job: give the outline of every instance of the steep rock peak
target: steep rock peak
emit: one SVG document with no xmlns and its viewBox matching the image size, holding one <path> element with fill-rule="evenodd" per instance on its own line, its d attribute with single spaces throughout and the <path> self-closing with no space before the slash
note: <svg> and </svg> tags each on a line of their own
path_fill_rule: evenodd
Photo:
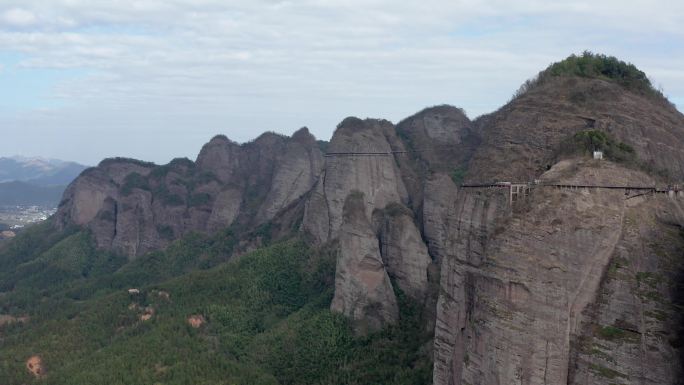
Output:
<svg viewBox="0 0 684 385">
<path fill-rule="evenodd" d="M 218 134 L 213 137 L 208 143 L 209 144 L 238 144 L 227 137 L 227 136 L 222 134 Z"/>
<path fill-rule="evenodd" d="M 400 136 L 414 145 L 418 145 L 426 147 L 443 144 L 458 144 L 464 141 L 470 142 L 469 137 L 473 137 L 473 124 L 466 115 L 463 109 L 448 105 L 441 105 L 427 108 L 401 121 L 397 126 L 397 131 Z"/>
<path fill-rule="evenodd" d="M 386 136 L 393 134 L 394 128 L 391 122 L 386 120 L 374 119 L 367 119 L 363 120 L 353 117 L 348 117 L 338 125 L 328 146 L 328 152 L 389 152 L 390 146 Z"/>
<path fill-rule="evenodd" d="M 246 143 L 245 145 L 268 146 L 273 146 L 285 142 L 289 139 L 286 135 L 270 131 L 263 133 L 256 138 L 252 141 Z"/>
<path fill-rule="evenodd" d="M 406 203 L 408 199 L 406 188 L 402 180 L 400 172 L 393 156 L 389 152 L 394 148 L 391 143 L 397 143 L 393 125 L 386 120 L 347 118 L 338 126 L 328 147 L 323 182 L 323 199 L 315 207 L 310 205 L 304 220 L 304 227 L 317 238 L 325 242 L 336 238 L 343 220 L 343 205 L 346 198 L 354 189 L 365 194 L 365 215 L 369 219 L 374 209 L 383 208 L 390 202 Z M 328 228 L 317 228 L 320 222 L 316 219 L 324 211 L 328 213 Z M 359 156 L 349 156 L 349 154 L 359 154 Z"/>
<path fill-rule="evenodd" d="M 338 125 L 333 135 L 333 139 L 336 135 L 345 134 L 352 134 L 358 131 L 366 130 L 371 129 L 385 129 L 393 126 L 391 122 L 387 120 L 383 119 L 374 119 L 370 118 L 362 119 L 355 117 L 347 117 Z"/>
<path fill-rule="evenodd" d="M 186 157 L 178 157 L 180 158 L 176 158 L 172 159 L 168 165 L 171 168 L 175 170 L 179 170 L 186 171 L 194 168 L 196 164 L 191 160 Z"/>
<path fill-rule="evenodd" d="M 469 121 L 464 109 L 454 106 L 446 104 L 442 104 L 426 108 L 409 117 L 402 120 L 399 124 L 401 124 L 406 121 L 417 118 L 421 118 L 427 116 L 433 116 L 437 115 L 442 116 L 448 116 L 456 118 L 460 118 Z"/>
<path fill-rule="evenodd" d="M 291 139 L 297 142 L 307 145 L 313 145 L 317 142 L 315 136 L 311 134 L 307 127 L 303 127 L 293 133 Z"/>
<path fill-rule="evenodd" d="M 226 137 L 222 135 L 217 135 L 204 145 L 197 156 L 196 163 L 199 168 L 216 173 L 219 179 L 224 182 L 228 182 L 235 172 L 236 168 L 239 166 L 238 159 L 241 149 L 240 145 L 230 140 Z"/>
<path fill-rule="evenodd" d="M 200 151 L 196 160 L 197 163 L 201 163 L 206 158 L 212 156 L 213 153 L 227 149 L 240 148 L 239 144 L 231 140 L 224 135 L 216 135 L 207 143 L 203 145 L 202 149 Z"/>
</svg>

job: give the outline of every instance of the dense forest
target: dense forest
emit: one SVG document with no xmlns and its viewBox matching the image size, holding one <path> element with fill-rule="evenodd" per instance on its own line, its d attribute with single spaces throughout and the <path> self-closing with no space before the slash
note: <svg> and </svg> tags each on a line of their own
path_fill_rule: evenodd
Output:
<svg viewBox="0 0 684 385">
<path fill-rule="evenodd" d="M 128 263 L 126 258 L 94 249 L 89 232 L 75 229 L 56 234 L 49 222 L 32 227 L 0 252 L 0 271 L 15 273 L 1 275 L 0 314 L 30 318 L 6 324 L 0 328 L 0 376 L 6 384 L 42 383 L 47 384 L 373 384 L 412 384 L 429 382 L 432 366 L 428 354 L 429 335 L 418 307 L 400 293 L 402 314 L 400 324 L 375 334 L 356 337 L 347 319 L 328 310 L 332 294 L 335 257 L 330 250 L 314 250 L 298 239 L 291 239 L 227 260 L 233 245 L 228 231 L 211 236 L 193 234 L 177 241 L 165 251 L 153 252 Z M 45 378 L 34 377 L 26 370 L 26 360 L 35 355 L 41 356 Z"/>
</svg>

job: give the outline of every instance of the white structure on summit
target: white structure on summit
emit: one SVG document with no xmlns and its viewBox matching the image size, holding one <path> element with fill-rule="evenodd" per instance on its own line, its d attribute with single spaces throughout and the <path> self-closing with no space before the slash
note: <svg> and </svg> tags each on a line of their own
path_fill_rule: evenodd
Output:
<svg viewBox="0 0 684 385">
<path fill-rule="evenodd" d="M 597 159 L 599 160 L 603 159 L 603 152 L 601 151 L 596 151 L 598 150 L 594 151 L 593 152 L 593 159 Z"/>
</svg>

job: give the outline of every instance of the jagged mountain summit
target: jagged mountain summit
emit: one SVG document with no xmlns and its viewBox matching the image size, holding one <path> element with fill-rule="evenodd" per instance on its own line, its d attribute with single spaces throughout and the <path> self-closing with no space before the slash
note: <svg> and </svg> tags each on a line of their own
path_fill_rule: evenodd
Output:
<svg viewBox="0 0 684 385">
<path fill-rule="evenodd" d="M 221 135 L 215 137 L 202 148 L 195 162 L 185 159 L 176 159 L 164 166 L 127 159 L 107 159 L 96 167 L 85 171 L 66 191 L 55 219 L 61 229 L 71 225 L 86 225 L 91 229 L 99 247 L 110 249 L 132 257 L 164 247 L 172 241 L 192 231 L 212 232 L 233 225 L 245 227 L 260 225 L 272 220 L 279 211 L 298 201 L 315 184 L 322 166 L 322 154 L 313 136 L 304 127 L 290 138 L 272 133 L 263 134 L 252 142 L 240 146 Z"/>
<path fill-rule="evenodd" d="M 385 120 L 349 118 L 342 121 L 325 147 L 303 128 L 289 137 L 268 133 L 242 146 L 218 135 L 205 145 L 195 161 L 180 158 L 163 167 L 129 159 L 107 159 L 72 182 L 45 233 L 56 240 L 33 253 L 0 253 L 4 273 L 18 271 L 3 287 L 9 300 L 0 301 L 3 311 L 37 310 L 11 298 L 38 298 L 21 290 L 21 277 L 50 276 L 65 265 L 59 233 L 92 239 L 90 252 L 74 265 L 89 271 L 99 264 L 108 283 L 102 288 L 83 274 L 59 287 L 67 298 L 88 299 L 92 312 L 108 297 L 87 296 L 94 286 L 107 295 L 131 285 L 147 285 L 147 295 L 180 296 L 186 305 L 193 294 L 168 293 L 191 283 L 195 270 L 209 269 L 207 275 L 264 260 L 263 247 L 298 240 L 307 246 L 307 258 L 285 247 L 270 264 L 302 262 L 289 270 L 270 270 L 261 289 L 240 293 L 252 303 L 249 307 L 222 293 L 235 289 L 239 277 L 218 275 L 221 289 L 207 289 L 234 305 L 217 313 L 223 303 L 202 298 L 203 307 L 178 306 L 207 327 L 187 335 L 188 340 L 234 366 L 225 376 L 258 366 L 266 374 L 262 383 L 284 383 L 583 384 L 677 384 L 682 376 L 681 278 L 684 264 L 684 193 L 677 187 L 684 179 L 684 116 L 651 86 L 643 72 L 614 58 L 586 53 L 549 66 L 498 111 L 471 121 L 459 107 L 432 106 L 396 124 Z M 120 298 L 112 310 L 121 316 L 132 309 L 173 329 L 173 316 L 159 300 Z M 121 325 L 104 327 L 112 341 L 140 341 L 136 333 L 148 333 L 136 323 L 121 321 Z M 290 350 L 287 365 L 263 351 L 280 344 L 316 350 L 316 359 Z M 327 309 L 344 317 L 350 335 L 332 327 Z M 207 236 L 206 247 L 188 254 L 183 250 Z M 303 313 L 320 322 L 297 330 L 291 323 L 305 324 Z M 283 299 L 282 290 L 293 290 L 303 295 Z M 248 325 L 234 317 L 255 313 Z M 313 280 L 310 273 L 327 269 L 329 274 Z M 316 344 L 305 335 L 316 332 Z M 56 363 L 74 364 L 53 356 Z"/>
</svg>

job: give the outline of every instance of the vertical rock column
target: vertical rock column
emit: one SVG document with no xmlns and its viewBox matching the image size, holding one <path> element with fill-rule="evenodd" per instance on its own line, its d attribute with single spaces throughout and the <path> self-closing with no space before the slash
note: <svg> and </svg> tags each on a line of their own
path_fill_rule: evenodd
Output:
<svg viewBox="0 0 684 385">
<path fill-rule="evenodd" d="M 355 323 L 357 332 L 362 334 L 367 332 L 381 329 L 386 324 L 395 322 L 398 317 L 398 307 L 391 283 L 381 257 L 377 238 L 369 221 L 365 214 L 364 195 L 359 192 L 352 192 L 345 201 L 341 228 L 339 234 L 339 245 L 340 253 L 337 260 L 334 297 L 331 306 L 332 311 L 339 312 L 351 318 Z"/>
</svg>

